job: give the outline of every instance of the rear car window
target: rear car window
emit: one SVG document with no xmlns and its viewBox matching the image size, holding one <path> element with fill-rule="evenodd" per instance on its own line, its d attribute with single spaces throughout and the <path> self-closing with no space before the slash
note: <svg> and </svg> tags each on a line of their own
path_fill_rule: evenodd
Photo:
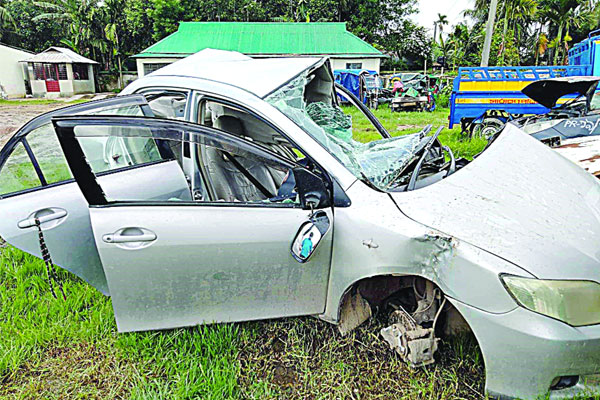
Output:
<svg viewBox="0 0 600 400">
<path fill-rule="evenodd" d="M 7 160 L 0 172 L 0 195 L 8 194 L 34 188 L 41 186 L 41 183 L 31 161 L 23 144 L 19 143 Z"/>
<path fill-rule="evenodd" d="M 27 141 L 33 152 L 36 160 L 37 160 L 47 183 L 50 184 L 68 180 L 73 178 L 51 123 L 47 123 L 33 130 L 27 137 Z"/>
</svg>

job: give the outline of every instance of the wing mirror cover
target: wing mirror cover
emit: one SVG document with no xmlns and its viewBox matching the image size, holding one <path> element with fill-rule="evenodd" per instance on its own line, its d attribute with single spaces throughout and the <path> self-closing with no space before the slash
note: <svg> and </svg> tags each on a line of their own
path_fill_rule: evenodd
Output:
<svg viewBox="0 0 600 400">
<path fill-rule="evenodd" d="M 331 206 L 331 195 L 323 179 L 312 172 L 304 168 L 294 168 L 293 171 L 296 182 L 296 188 L 303 209 L 317 209 Z"/>
</svg>

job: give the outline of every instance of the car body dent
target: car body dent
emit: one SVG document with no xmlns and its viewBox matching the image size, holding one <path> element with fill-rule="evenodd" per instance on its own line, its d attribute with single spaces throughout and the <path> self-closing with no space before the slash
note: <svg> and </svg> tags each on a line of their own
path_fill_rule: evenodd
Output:
<svg viewBox="0 0 600 400">
<path fill-rule="evenodd" d="M 600 184 L 596 179 L 515 127 L 509 125 L 487 150 L 459 172 L 442 181 L 414 192 L 391 194 L 402 212 L 419 222 L 485 250 L 521 267 L 540 279 L 582 279 L 600 281 L 600 256 L 597 239 L 600 235 Z"/>
<path fill-rule="evenodd" d="M 334 244 L 327 307 L 321 318 L 333 322 L 338 322 L 342 296 L 353 284 L 363 279 L 379 275 L 418 276 L 428 279 L 438 285 L 446 295 L 494 313 L 506 312 L 515 308 L 516 304 L 504 288 L 498 276 L 502 272 L 531 277 L 526 271 L 470 244 L 414 221 L 402 213 L 388 194 L 374 191 L 359 181 L 346 192 L 355 204 L 362 204 L 362 212 L 358 213 L 352 208 L 335 210 Z M 379 246 L 373 249 L 362 245 L 364 240 L 371 240 Z"/>
</svg>

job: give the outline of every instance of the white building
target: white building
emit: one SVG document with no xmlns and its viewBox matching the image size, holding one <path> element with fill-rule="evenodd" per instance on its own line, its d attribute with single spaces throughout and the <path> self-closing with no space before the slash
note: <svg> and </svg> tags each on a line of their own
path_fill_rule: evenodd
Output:
<svg viewBox="0 0 600 400">
<path fill-rule="evenodd" d="M 0 75 L 0 93 L 3 97 L 14 98 L 24 97 L 27 93 L 26 88 L 26 80 L 28 80 L 28 73 L 25 65 L 20 63 L 22 59 L 33 55 L 33 53 L 27 51 L 2 44 L 0 44 Z"/>
<path fill-rule="evenodd" d="M 134 56 L 137 64 L 138 77 L 141 77 L 175 61 L 208 48 L 222 50 L 236 51 L 254 58 L 309 56 L 327 57 L 331 59 L 332 69 L 367 69 L 379 72 L 381 59 L 387 57 L 373 46 L 347 31 L 345 23 L 295 23 L 263 22 L 181 22 L 177 31 Z"/>
<path fill-rule="evenodd" d="M 98 63 L 82 56 L 69 49 L 60 47 L 51 47 L 40 53 L 21 60 L 22 63 L 27 63 L 33 97 L 67 97 L 75 94 L 90 93 L 95 93 L 95 89 L 93 65 Z"/>
</svg>

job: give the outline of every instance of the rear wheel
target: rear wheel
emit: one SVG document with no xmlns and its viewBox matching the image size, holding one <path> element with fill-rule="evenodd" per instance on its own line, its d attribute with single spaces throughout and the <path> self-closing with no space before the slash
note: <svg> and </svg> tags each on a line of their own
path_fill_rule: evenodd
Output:
<svg viewBox="0 0 600 400">
<path fill-rule="evenodd" d="M 482 122 L 473 124 L 471 135 L 471 138 L 483 138 L 487 140 L 495 134 L 502 130 L 505 124 L 505 122 L 498 118 L 490 117 L 492 118 L 485 118 Z"/>
</svg>

